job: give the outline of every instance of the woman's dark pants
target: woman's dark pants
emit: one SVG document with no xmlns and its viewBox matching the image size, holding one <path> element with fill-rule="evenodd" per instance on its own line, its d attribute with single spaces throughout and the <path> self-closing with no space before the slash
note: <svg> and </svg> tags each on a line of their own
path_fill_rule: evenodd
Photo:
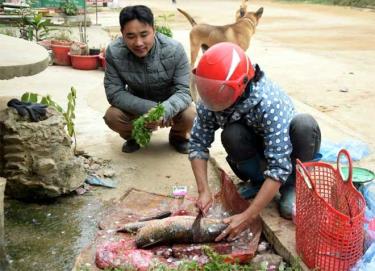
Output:
<svg viewBox="0 0 375 271">
<path fill-rule="evenodd" d="M 247 189 L 239 190 L 243 197 L 248 198 L 254 197 L 259 190 L 264 180 L 263 172 L 267 166 L 264 154 L 264 141 L 262 137 L 258 135 L 250 128 L 240 122 L 236 122 L 228 125 L 223 130 L 221 136 L 222 143 L 227 153 L 227 160 L 234 173 L 243 181 L 250 181 L 252 185 L 243 186 Z M 280 192 L 281 196 L 279 204 L 281 215 L 286 218 L 291 218 L 293 206 L 295 201 L 295 166 L 297 158 L 303 162 L 313 160 L 319 150 L 321 141 L 321 135 L 319 126 L 315 119 L 309 114 L 298 114 L 292 120 L 289 127 L 289 133 L 293 149 L 291 156 L 293 168 L 292 172 L 285 184 L 281 185 Z"/>
</svg>

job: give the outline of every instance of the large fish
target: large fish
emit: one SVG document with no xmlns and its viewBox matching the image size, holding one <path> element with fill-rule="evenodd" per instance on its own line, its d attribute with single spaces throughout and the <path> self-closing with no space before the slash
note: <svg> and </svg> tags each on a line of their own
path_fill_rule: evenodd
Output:
<svg viewBox="0 0 375 271">
<path fill-rule="evenodd" d="M 195 216 L 174 216 L 166 218 L 148 221 L 130 223 L 125 225 L 117 231 L 123 232 L 136 233 L 135 241 L 138 248 L 144 248 L 156 245 L 183 243 L 204 243 L 213 242 L 215 239 L 228 225 L 222 222 L 222 219 L 212 218 L 201 218 L 200 223 L 199 232 L 193 231 L 193 224 L 195 220 Z"/>
</svg>

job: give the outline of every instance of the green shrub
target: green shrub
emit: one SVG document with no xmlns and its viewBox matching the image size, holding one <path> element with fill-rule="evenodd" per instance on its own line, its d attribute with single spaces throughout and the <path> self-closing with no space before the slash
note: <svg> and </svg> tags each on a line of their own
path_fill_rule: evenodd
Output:
<svg viewBox="0 0 375 271">
<path fill-rule="evenodd" d="M 170 13 L 168 14 L 159 15 L 156 21 L 156 31 L 165 35 L 169 37 L 173 37 L 173 34 L 171 29 L 169 25 L 169 22 L 174 15 L 175 14 Z"/>
<path fill-rule="evenodd" d="M 156 27 L 156 31 L 165 35 L 169 37 L 173 37 L 173 34 L 171 29 L 167 26 L 159 26 L 157 25 Z"/>
<path fill-rule="evenodd" d="M 76 4 L 75 4 L 73 0 L 65 0 L 65 2 L 62 2 L 61 6 L 60 7 L 66 15 L 71 16 L 77 15 L 78 13 L 78 8 Z"/>
</svg>

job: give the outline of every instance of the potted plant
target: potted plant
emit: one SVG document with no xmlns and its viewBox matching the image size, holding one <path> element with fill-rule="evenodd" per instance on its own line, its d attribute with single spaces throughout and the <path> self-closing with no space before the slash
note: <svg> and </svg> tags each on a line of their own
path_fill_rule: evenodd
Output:
<svg viewBox="0 0 375 271">
<path fill-rule="evenodd" d="M 82 47 L 79 47 L 83 44 L 81 43 L 74 43 L 71 45 L 71 49 L 69 53 L 69 54 L 71 61 L 72 67 L 76 69 L 85 70 L 94 70 L 98 68 L 99 53 L 95 54 L 90 54 L 90 50 L 87 49 L 87 45 L 84 50 Z"/>
<path fill-rule="evenodd" d="M 62 2 L 60 6 L 61 9 L 65 15 L 69 16 L 73 16 L 78 14 L 78 8 L 74 1 L 72 0 L 67 0 L 63 2 Z"/>
<path fill-rule="evenodd" d="M 70 59 L 68 54 L 70 50 L 70 47 L 73 42 L 70 37 L 71 31 L 70 29 L 63 29 L 58 32 L 58 33 L 54 35 L 51 41 L 51 47 L 53 55 L 53 60 L 54 64 L 59 65 L 67 66 L 71 65 Z"/>
<path fill-rule="evenodd" d="M 156 31 L 165 35 L 169 37 L 173 37 L 173 33 L 170 26 L 169 27 L 169 22 L 174 15 L 175 14 L 170 13 L 169 14 L 165 14 L 159 15 L 156 21 Z"/>
</svg>

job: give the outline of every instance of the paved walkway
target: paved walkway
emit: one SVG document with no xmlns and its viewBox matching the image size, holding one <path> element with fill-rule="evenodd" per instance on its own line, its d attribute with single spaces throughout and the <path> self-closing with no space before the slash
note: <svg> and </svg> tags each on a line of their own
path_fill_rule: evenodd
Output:
<svg viewBox="0 0 375 271">
<path fill-rule="evenodd" d="M 117 189 L 98 192 L 97 197 L 102 200 L 119 199 L 131 186 L 161 194 L 170 194 L 174 184 L 188 185 L 189 193 L 196 193 L 194 178 L 190 168 L 190 164 L 186 156 L 175 152 L 168 144 L 168 129 L 162 129 L 154 134 L 149 147 L 132 154 L 125 154 L 121 152 L 122 139 L 110 130 L 104 123 L 102 118 L 108 105 L 104 92 L 103 81 L 104 72 L 100 70 L 92 71 L 85 71 L 75 70 L 70 67 L 49 66 L 45 71 L 33 76 L 0 81 L 0 96 L 2 100 L 2 107 L 9 97 L 18 97 L 26 91 L 37 92 L 41 94 L 50 94 L 54 100 L 64 107 L 67 101 L 66 97 L 71 86 L 76 87 L 78 97 L 76 109 L 76 125 L 78 148 L 83 149 L 92 155 L 106 159 L 111 159 L 120 185 Z M 274 208 L 270 206 L 262 215 L 267 235 L 277 244 L 278 253 L 286 258 L 291 259 L 296 256 L 294 248 L 294 227 L 291 223 L 280 218 Z M 305 105 L 295 101 L 299 111 L 308 112 L 317 117 L 324 137 L 334 141 L 344 137 L 350 138 L 361 139 L 361 137 L 336 121 Z M 220 166 L 233 175 L 225 162 L 225 153 L 218 139 L 212 147 L 211 154 L 215 162 L 210 167 L 210 184 L 214 187 L 217 182 L 215 167 Z M 88 28 L 89 43 L 95 45 L 106 45 L 110 40 L 108 34 L 99 25 Z M 103 27 L 116 26 L 118 18 L 113 13 L 105 12 L 100 14 L 99 21 Z M 175 31 L 175 38 L 181 41 L 188 53 L 188 30 Z M 365 165 L 370 162 L 373 156 L 364 161 Z M 254 46 L 261 47 L 262 43 L 257 42 Z"/>
</svg>

